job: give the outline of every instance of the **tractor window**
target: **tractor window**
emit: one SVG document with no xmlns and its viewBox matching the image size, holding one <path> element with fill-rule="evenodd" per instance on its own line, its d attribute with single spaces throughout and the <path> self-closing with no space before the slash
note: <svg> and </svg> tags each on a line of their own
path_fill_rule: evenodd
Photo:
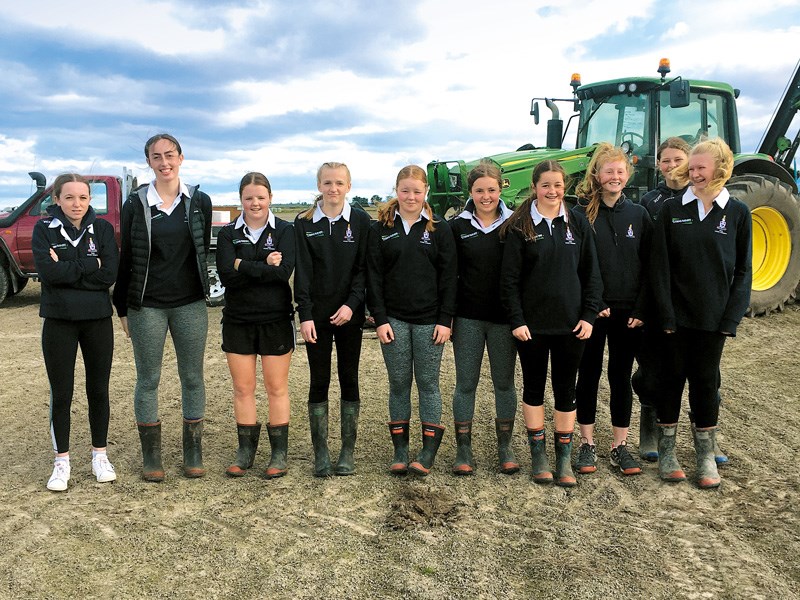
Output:
<svg viewBox="0 0 800 600">
<path fill-rule="evenodd" d="M 691 145 L 695 144 L 703 138 L 725 137 L 726 128 L 723 123 L 725 112 L 725 96 L 706 92 L 691 92 L 689 106 L 682 108 L 670 108 L 669 103 L 669 93 L 667 89 L 660 93 L 661 112 L 660 117 L 660 136 L 662 141 L 670 137 L 681 137 Z"/>
<path fill-rule="evenodd" d="M 608 142 L 618 146 L 628 140 L 634 149 L 645 145 L 649 135 L 648 126 L 646 97 L 641 96 L 612 96 L 599 106 L 593 101 L 584 102 L 583 122 L 592 115 L 586 128 L 585 146 L 600 142 Z"/>
</svg>

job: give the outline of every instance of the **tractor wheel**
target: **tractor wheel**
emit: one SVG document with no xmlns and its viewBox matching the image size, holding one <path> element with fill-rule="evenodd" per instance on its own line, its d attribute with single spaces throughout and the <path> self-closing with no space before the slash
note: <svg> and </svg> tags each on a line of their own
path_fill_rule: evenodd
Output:
<svg viewBox="0 0 800 600">
<path fill-rule="evenodd" d="M 748 315 L 753 316 L 782 310 L 785 303 L 794 300 L 800 276 L 800 208 L 789 186 L 772 176 L 748 174 L 732 177 L 726 186 L 731 195 L 744 202 L 750 208 L 752 217 L 752 261 L 753 279 L 750 305 Z"/>
</svg>

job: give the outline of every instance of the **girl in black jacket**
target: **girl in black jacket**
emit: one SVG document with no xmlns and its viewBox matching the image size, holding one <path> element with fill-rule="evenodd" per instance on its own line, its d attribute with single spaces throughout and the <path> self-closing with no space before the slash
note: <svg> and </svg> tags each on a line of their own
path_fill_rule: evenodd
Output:
<svg viewBox="0 0 800 600">
<path fill-rule="evenodd" d="M 532 174 L 532 194 L 504 224 L 501 233 L 506 240 L 502 263 L 501 296 L 517 345 L 523 376 L 523 409 L 532 457 L 532 474 L 536 483 L 550 483 L 554 480 L 546 453 L 544 426 L 545 411 L 543 405 L 548 363 L 550 358 L 555 406 L 554 414 L 556 462 L 555 480 L 558 485 L 568 487 L 577 484 L 570 464 L 575 415 L 575 380 L 585 342 L 590 336 L 601 303 L 602 285 L 590 225 L 580 212 L 567 209 L 564 200 L 566 181 L 565 171 L 559 162 L 548 160 L 537 165 Z"/>
<path fill-rule="evenodd" d="M 516 362 L 516 346 L 508 325 L 508 316 L 497 303 L 504 243 L 500 238 L 500 227 L 512 214 L 500 198 L 502 187 L 502 173 L 495 163 L 486 160 L 470 170 L 467 181 L 471 196 L 463 212 L 450 222 L 458 252 L 458 289 L 457 310 L 453 328 L 453 348 L 456 371 L 456 382 L 453 394 L 453 411 L 456 433 L 457 451 L 453 474 L 468 475 L 474 473 L 471 441 L 472 425 L 484 351 L 488 352 L 493 387 L 496 418 L 495 422 L 498 450 L 498 469 L 508 475 L 520 469 L 512 448 L 512 436 L 517 405 L 514 377 Z"/>
<path fill-rule="evenodd" d="M 34 228 L 32 239 L 33 254 L 41 286 L 42 347 L 51 390 L 51 431 L 56 455 L 54 469 L 46 488 L 55 491 L 66 491 L 71 473 L 69 455 L 70 410 L 73 394 L 77 350 L 80 345 L 86 372 L 86 384 L 92 445 L 92 470 L 99 483 L 116 480 L 115 469 L 108 460 L 106 451 L 109 420 L 109 380 L 113 354 L 112 309 L 108 290 L 115 281 L 118 264 L 118 252 L 112 224 L 97 217 L 90 205 L 90 187 L 87 179 L 75 174 L 64 174 L 56 178 L 53 188 L 54 205 L 48 208 L 49 217 L 39 221 Z"/>
<path fill-rule="evenodd" d="M 733 154 L 725 142 L 718 138 L 699 143 L 691 150 L 687 166 L 681 168 L 675 177 L 691 184 L 682 197 L 673 197 L 664 204 L 657 219 L 653 246 L 651 275 L 660 326 L 668 335 L 670 350 L 668 387 L 657 409 L 659 424 L 659 474 L 663 480 L 680 481 L 686 478 L 675 456 L 675 435 L 680 411 L 683 388 L 688 380 L 690 408 L 695 420 L 693 430 L 697 463 L 697 483 L 702 488 L 716 488 L 721 484 L 714 453 L 719 407 L 719 367 L 726 338 L 735 336 L 737 326 L 748 308 L 752 281 L 751 256 L 751 218 L 748 206 L 731 196 L 724 187 L 733 170 Z"/>
<path fill-rule="evenodd" d="M 201 443 L 206 396 L 203 375 L 203 364 L 208 325 L 208 318 L 205 300 L 208 288 L 206 258 L 210 243 L 211 215 L 211 199 L 195 186 L 187 187 L 178 176 L 183 157 L 179 142 L 171 135 L 162 133 L 151 137 L 145 144 L 144 153 L 155 177 L 149 185 L 142 186 L 131 194 L 122 209 L 120 267 L 113 298 L 123 329 L 132 341 L 137 375 L 134 397 L 134 409 L 143 452 L 143 478 L 148 481 L 163 481 L 164 473 L 161 458 L 161 424 L 158 411 L 158 393 L 166 334 L 170 333 L 175 350 L 181 384 L 183 431 L 184 475 L 191 478 L 204 476 Z"/>
<path fill-rule="evenodd" d="M 631 378 L 632 388 L 639 398 L 641 406 L 639 433 L 639 454 L 642 459 L 652 462 L 658 461 L 658 433 L 656 407 L 659 403 L 658 398 L 663 390 L 663 356 L 665 349 L 664 333 L 656 321 L 656 313 L 651 293 L 649 291 L 641 342 L 637 356 L 638 367 Z M 665 202 L 673 196 L 682 196 L 687 186 L 685 182 L 674 179 L 673 175 L 682 164 L 686 163 L 690 150 L 689 144 L 680 137 L 670 137 L 659 145 L 657 157 L 659 169 L 663 178 L 656 188 L 643 195 L 640 202 L 647 210 L 654 222 Z M 727 461 L 727 457 L 720 452 L 718 462 Z"/>
<path fill-rule="evenodd" d="M 623 189 L 632 173 L 632 166 L 624 151 L 604 142 L 595 150 L 583 180 L 576 190 L 583 203 L 576 209 L 583 212 L 592 226 L 603 285 L 603 302 L 591 336 L 588 341 L 580 365 L 576 389 L 577 412 L 581 441 L 576 467 L 579 473 L 590 473 L 596 471 L 596 456 L 594 434 L 599 380 L 601 376 L 605 346 L 608 340 L 608 380 L 610 388 L 610 407 L 613 437 L 610 454 L 611 465 L 625 475 L 639 474 L 642 468 L 627 449 L 627 436 L 630 423 L 632 403 L 631 374 L 634 358 L 639 346 L 647 293 L 645 265 L 653 225 L 646 210 L 640 205 L 634 204 L 625 198 Z"/>
<path fill-rule="evenodd" d="M 389 377 L 389 426 L 395 452 L 389 472 L 402 475 L 409 470 L 420 475 L 427 475 L 433 465 L 444 431 L 441 421 L 441 400 L 439 376 L 443 346 L 449 339 L 456 302 L 457 261 L 454 240 L 447 222 L 434 215 L 425 199 L 428 189 L 426 172 L 415 164 L 402 168 L 396 179 L 397 197 L 381 209 L 377 221 L 371 224 L 368 255 L 368 305 L 374 319 Z M 411 387 L 414 377 L 418 386 L 423 448 L 412 463 L 408 461 L 408 430 L 411 413 Z"/>
<path fill-rule="evenodd" d="M 288 376 L 291 357 L 295 346 L 295 334 L 289 281 L 295 264 L 295 242 L 292 224 L 277 218 L 271 210 L 272 192 L 270 182 L 263 174 L 252 172 L 243 176 L 239 188 L 243 212 L 237 219 L 220 230 L 217 242 L 217 266 L 221 282 L 225 285 L 225 304 L 222 321 L 222 345 L 232 377 L 234 394 L 233 400 L 239 443 L 236 461 L 225 471 L 232 476 L 241 476 L 252 466 L 260 435 L 261 425 L 257 418 L 255 393 L 256 385 L 256 358 L 260 355 L 264 383 L 269 403 L 269 420 L 267 426 L 272 452 L 265 474 L 267 478 L 282 477 L 287 471 L 287 457 L 289 414 Z"/>
<path fill-rule="evenodd" d="M 315 458 L 314 476 L 349 475 L 355 474 L 354 451 L 360 402 L 358 372 L 362 341 L 362 326 L 365 318 L 366 254 L 370 219 L 365 211 L 351 208 L 345 198 L 351 187 L 350 171 L 344 163 L 326 162 L 317 171 L 317 185 L 320 195 L 315 205 L 295 218 L 295 235 L 297 250 L 297 262 L 294 280 L 294 294 L 300 321 L 301 334 L 306 343 L 310 374 L 308 404 L 311 435 Z M 341 393 L 341 450 L 335 469 L 331 464 L 327 442 L 328 432 L 328 395 L 331 377 L 331 359 L 334 343 L 336 347 L 339 385 Z"/>
</svg>

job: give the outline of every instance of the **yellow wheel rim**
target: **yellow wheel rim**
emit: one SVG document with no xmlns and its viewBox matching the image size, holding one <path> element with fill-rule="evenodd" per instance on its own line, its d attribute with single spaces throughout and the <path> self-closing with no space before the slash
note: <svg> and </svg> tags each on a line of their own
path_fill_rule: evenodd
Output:
<svg viewBox="0 0 800 600">
<path fill-rule="evenodd" d="M 763 206 L 752 210 L 752 236 L 753 254 L 752 258 L 753 278 L 752 289 L 756 291 L 762 291 L 770 289 L 778 283 L 785 273 L 788 266 L 791 254 L 791 242 L 788 224 L 780 212 L 772 208 Z"/>
</svg>

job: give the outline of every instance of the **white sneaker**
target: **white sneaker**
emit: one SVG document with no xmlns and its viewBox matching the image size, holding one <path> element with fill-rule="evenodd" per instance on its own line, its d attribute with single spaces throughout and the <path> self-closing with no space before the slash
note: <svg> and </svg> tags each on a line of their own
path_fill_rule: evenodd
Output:
<svg viewBox="0 0 800 600">
<path fill-rule="evenodd" d="M 106 453 L 98 453 L 92 460 L 92 471 L 99 483 L 110 482 L 116 480 L 116 474 L 113 466 L 108 459 Z"/>
<path fill-rule="evenodd" d="M 69 463 L 66 461 L 55 460 L 53 472 L 47 483 L 47 489 L 54 491 L 63 491 L 67 490 L 71 469 Z"/>
</svg>

